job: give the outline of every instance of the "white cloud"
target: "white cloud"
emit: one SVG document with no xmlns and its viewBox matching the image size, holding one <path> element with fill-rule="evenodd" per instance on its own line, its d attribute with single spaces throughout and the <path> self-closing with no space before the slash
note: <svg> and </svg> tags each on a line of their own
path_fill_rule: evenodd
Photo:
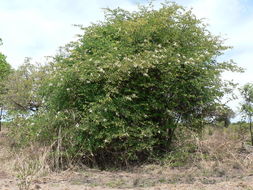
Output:
<svg viewBox="0 0 253 190">
<path fill-rule="evenodd" d="M 237 59 L 240 65 L 245 66 L 245 61 L 248 62 L 244 58 L 243 60 L 239 59 L 240 54 L 252 54 L 253 40 L 252 32 L 253 30 L 253 11 L 252 13 L 248 10 L 250 9 L 249 2 L 250 1 L 244 0 L 194 0 L 190 5 L 192 6 L 195 13 L 198 17 L 207 18 L 207 21 L 210 25 L 210 29 L 213 33 L 218 34 L 222 34 L 220 35 L 228 39 L 227 40 L 226 44 L 234 46 L 232 52 L 233 53 L 229 52 L 232 58 Z M 251 9 L 253 9 L 253 5 L 251 5 Z"/>
<path fill-rule="evenodd" d="M 74 39 L 75 35 L 80 32 L 78 28 L 73 26 L 73 24 L 81 24 L 85 26 L 89 25 L 91 22 L 95 22 L 103 19 L 103 13 L 102 8 L 111 7 L 109 8 L 123 7 L 129 10 L 133 10 L 137 7 L 135 4 L 128 1 L 116 1 L 110 0 L 106 1 L 98 0 L 93 1 L 83 0 L 72 1 L 70 0 L 52 0 L 48 1 L 40 0 L 35 1 L 29 0 L 20 1 L 16 0 L 11 1 L 0 1 L 0 24 L 1 28 L 0 32 L 0 36 L 3 40 L 4 46 L 1 47 L 3 53 L 7 56 L 7 60 L 11 63 L 13 67 L 16 67 L 22 63 L 25 57 L 31 57 L 40 62 L 44 56 L 54 55 L 60 45 L 61 47 Z"/>
</svg>

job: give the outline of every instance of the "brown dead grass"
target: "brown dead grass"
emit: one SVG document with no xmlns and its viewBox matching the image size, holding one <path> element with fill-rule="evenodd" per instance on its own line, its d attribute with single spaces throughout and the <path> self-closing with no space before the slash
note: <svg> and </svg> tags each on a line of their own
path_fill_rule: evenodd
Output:
<svg viewBox="0 0 253 190">
<path fill-rule="evenodd" d="M 249 190 L 253 189 L 253 153 L 248 152 L 243 149 L 242 144 L 248 138 L 246 134 L 239 134 L 236 131 L 228 129 L 213 129 L 203 132 L 202 137 L 194 136 L 183 143 L 194 143 L 197 148 L 194 153 L 190 154 L 189 160 L 185 160 L 185 166 L 177 167 L 173 167 L 173 164 L 169 160 L 161 165 L 155 164 L 150 164 L 122 171 L 102 171 L 83 167 L 73 168 L 58 173 L 50 171 L 49 163 L 47 159 L 51 149 L 32 146 L 21 152 L 13 151 L 6 135 L 6 131 L 0 132 L 0 190 L 36 189 L 61 190 L 102 189 L 151 189 L 155 190 L 164 189 L 180 189 L 199 190 L 203 189 L 218 190 L 233 189 L 238 190 L 242 189 Z M 21 182 L 29 184 L 26 186 L 20 187 Z"/>
<path fill-rule="evenodd" d="M 196 139 L 197 153 L 196 151 L 197 157 L 196 164 L 198 167 L 208 171 L 217 171 L 221 175 L 223 174 L 229 176 L 233 176 L 236 174 L 245 174 L 245 173 L 249 174 L 253 172 L 253 152 L 247 152 L 242 145 L 248 138 L 247 134 L 240 134 L 236 131 L 228 129 L 213 129 L 212 135 L 205 133 L 201 139 L 197 138 Z"/>
<path fill-rule="evenodd" d="M 11 174 L 13 170 L 13 166 L 15 161 L 15 158 L 11 151 L 9 142 L 6 135 L 7 135 L 7 131 L 5 130 L 4 130 L 0 132 L 0 165 L 0 169 L 1 173 L 6 173 L 6 175 L 10 175 Z"/>
</svg>

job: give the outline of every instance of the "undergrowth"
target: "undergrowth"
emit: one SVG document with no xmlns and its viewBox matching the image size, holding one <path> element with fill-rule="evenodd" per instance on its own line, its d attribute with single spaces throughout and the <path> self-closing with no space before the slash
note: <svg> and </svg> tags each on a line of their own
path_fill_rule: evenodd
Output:
<svg viewBox="0 0 253 190">
<path fill-rule="evenodd" d="M 249 141 L 249 135 L 245 126 L 232 125 L 227 128 L 207 126 L 200 134 L 188 131 L 178 132 L 177 137 L 173 144 L 174 148 L 169 152 L 162 156 L 153 158 L 141 165 L 130 165 L 126 168 L 116 168 L 118 167 L 104 168 L 109 172 L 113 172 L 121 171 L 135 173 L 144 177 L 138 177 L 138 183 L 134 180 L 134 186 L 144 186 L 148 184 L 167 183 L 191 183 L 198 179 L 203 180 L 203 183 L 210 183 L 216 181 L 218 177 L 223 179 L 231 177 L 249 174 L 253 172 L 253 153 L 245 150 L 243 143 Z M 53 148 L 58 142 L 49 146 L 35 145 L 35 143 L 28 147 L 17 146 L 17 139 L 10 139 L 10 148 L 13 153 L 13 159 L 14 166 L 13 170 L 18 180 L 18 185 L 20 190 L 25 190 L 31 188 L 32 182 L 41 176 L 46 175 L 54 171 L 70 170 L 75 168 L 75 171 L 83 171 L 89 174 L 89 170 L 86 166 L 84 167 L 81 161 L 75 161 L 61 160 L 61 152 L 55 152 Z M 105 185 L 125 187 L 127 183 L 124 181 L 119 184 L 105 182 Z M 61 164 L 65 164 L 65 168 L 56 168 L 56 162 L 61 162 Z M 154 176 L 154 180 L 149 183 L 150 179 L 145 179 L 146 174 Z M 206 181 L 209 177 L 210 181 Z M 207 176 L 207 179 L 202 178 Z"/>
</svg>

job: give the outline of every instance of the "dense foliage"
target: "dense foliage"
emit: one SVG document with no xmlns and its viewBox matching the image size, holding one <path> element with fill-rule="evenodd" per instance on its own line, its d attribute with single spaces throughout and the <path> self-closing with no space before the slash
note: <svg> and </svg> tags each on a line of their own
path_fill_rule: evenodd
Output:
<svg viewBox="0 0 253 190">
<path fill-rule="evenodd" d="M 151 7 L 142 7 L 136 12 L 130 12 L 120 9 L 106 11 L 105 21 L 83 28 L 84 33 L 80 37 L 78 41 L 68 44 L 54 59 L 52 69 L 39 91 L 44 103 L 36 114 L 24 123 L 24 130 L 27 138 L 45 143 L 53 143 L 62 158 L 81 158 L 83 162 L 102 166 L 106 164 L 116 165 L 121 164 L 125 165 L 132 162 L 145 160 L 153 156 L 161 155 L 171 150 L 175 132 L 179 125 L 197 131 L 201 129 L 207 121 L 211 111 L 219 105 L 220 99 L 228 89 L 226 83 L 222 81 L 220 76 L 223 71 L 233 71 L 238 68 L 231 62 L 219 62 L 215 59 L 227 48 L 219 37 L 211 35 L 204 24 L 189 11 L 178 5 L 169 3 L 156 10 Z"/>
</svg>

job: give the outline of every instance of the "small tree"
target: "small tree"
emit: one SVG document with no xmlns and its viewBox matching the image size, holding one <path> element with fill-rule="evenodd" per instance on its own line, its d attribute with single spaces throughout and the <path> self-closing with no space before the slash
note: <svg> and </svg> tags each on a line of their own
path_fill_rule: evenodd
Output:
<svg viewBox="0 0 253 190">
<path fill-rule="evenodd" d="M 36 93 L 39 89 L 42 81 L 46 75 L 46 67 L 39 66 L 41 65 L 32 64 L 30 58 L 26 58 L 23 63 L 18 69 L 14 70 L 13 71 L 8 77 L 5 83 L 5 84 L 7 91 L 3 96 L 3 99 L 7 107 L 10 112 L 15 112 L 19 113 L 32 112 L 37 111 L 41 105 L 42 101 L 41 97 Z"/>
<path fill-rule="evenodd" d="M 245 85 L 244 85 L 242 89 L 240 90 L 241 92 L 242 98 L 243 96 L 244 101 L 241 106 L 241 110 L 245 117 L 247 117 L 249 122 L 249 126 L 251 138 L 251 143 L 253 147 L 253 137 L 252 124 L 253 108 L 253 84 L 249 83 Z"/>
<path fill-rule="evenodd" d="M 4 56 L 0 51 L 0 130 L 1 132 L 2 125 L 1 120 L 2 122 L 3 112 L 3 103 L 2 96 L 5 92 L 6 94 L 5 82 L 6 82 L 5 80 L 6 78 L 9 74 L 11 70 L 11 68 L 9 64 L 8 64 L 6 60 L 6 56 Z M 2 42 L 0 38 L 0 45 L 2 45 Z"/>
<path fill-rule="evenodd" d="M 226 127 L 226 128 L 230 125 L 231 121 L 231 119 L 235 117 L 235 112 L 229 107 L 223 104 L 219 105 L 221 106 L 217 106 L 217 107 L 213 114 L 214 120 L 214 122 L 222 122 L 224 127 Z"/>
</svg>

